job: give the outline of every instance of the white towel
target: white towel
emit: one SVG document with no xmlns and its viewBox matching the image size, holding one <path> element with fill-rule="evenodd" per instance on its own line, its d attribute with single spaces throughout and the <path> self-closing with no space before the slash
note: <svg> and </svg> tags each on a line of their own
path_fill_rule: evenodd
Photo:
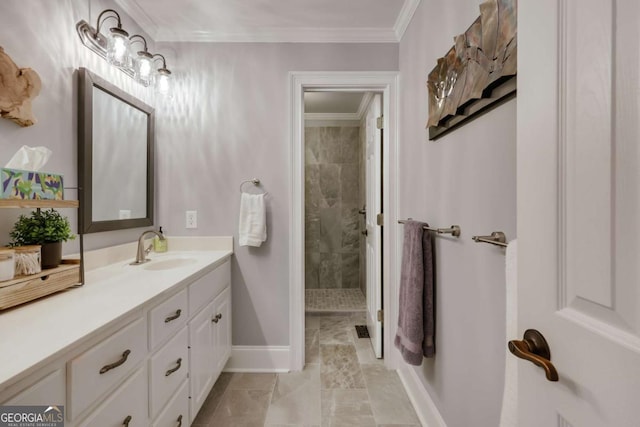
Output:
<svg viewBox="0 0 640 427">
<path fill-rule="evenodd" d="M 267 236 L 266 221 L 266 214 L 264 194 L 255 194 L 241 193 L 241 200 L 239 222 L 239 246 L 250 246 L 259 247 L 262 242 L 266 241 Z"/>
<path fill-rule="evenodd" d="M 500 421 L 499 427 L 516 427 L 518 420 L 518 373 L 517 358 L 508 351 L 507 344 L 508 340 L 518 339 L 517 334 L 518 330 L 517 325 L 517 242 L 514 238 L 508 245 L 506 251 L 506 263 L 505 267 L 506 285 L 506 332 L 505 349 L 506 353 L 505 366 L 505 376 L 503 398 Z"/>
</svg>

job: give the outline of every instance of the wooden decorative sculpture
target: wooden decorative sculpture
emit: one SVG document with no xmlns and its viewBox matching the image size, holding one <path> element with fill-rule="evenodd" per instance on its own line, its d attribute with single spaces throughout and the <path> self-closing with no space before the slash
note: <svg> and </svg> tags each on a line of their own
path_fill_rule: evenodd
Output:
<svg viewBox="0 0 640 427">
<path fill-rule="evenodd" d="M 19 68 L 5 52 L 0 46 L 0 117 L 8 119 L 13 121 L 19 125 L 24 127 L 33 125 L 36 121 L 31 108 L 31 100 L 39 94 L 41 87 L 41 82 L 40 78 L 36 72 L 29 68 Z"/>
<path fill-rule="evenodd" d="M 517 0 L 488 0 L 480 5 L 480 15 L 465 33 L 454 38 L 455 44 L 444 57 L 438 59 L 436 67 L 429 73 L 427 85 L 429 94 L 429 113 L 428 126 L 430 140 L 440 136 L 489 108 L 498 101 L 506 99 L 515 94 L 517 65 Z"/>
</svg>

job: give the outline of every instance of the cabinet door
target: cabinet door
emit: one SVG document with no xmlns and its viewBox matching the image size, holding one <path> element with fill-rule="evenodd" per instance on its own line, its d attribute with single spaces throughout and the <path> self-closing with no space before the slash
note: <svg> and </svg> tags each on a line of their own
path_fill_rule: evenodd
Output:
<svg viewBox="0 0 640 427">
<path fill-rule="evenodd" d="M 191 419 L 193 419 L 202 405 L 213 385 L 214 381 L 214 366 L 213 362 L 214 346 L 214 337 L 212 329 L 214 313 L 214 303 L 212 301 L 197 315 L 189 322 L 189 363 L 190 371 L 189 375 L 190 381 L 190 400 Z"/>
<path fill-rule="evenodd" d="M 214 338 L 214 359 L 215 363 L 214 370 L 215 377 L 218 376 L 224 367 L 231 353 L 231 294 L 230 287 L 226 287 L 214 300 L 215 314 L 214 319 L 218 320 L 214 324 L 213 328 Z"/>
</svg>

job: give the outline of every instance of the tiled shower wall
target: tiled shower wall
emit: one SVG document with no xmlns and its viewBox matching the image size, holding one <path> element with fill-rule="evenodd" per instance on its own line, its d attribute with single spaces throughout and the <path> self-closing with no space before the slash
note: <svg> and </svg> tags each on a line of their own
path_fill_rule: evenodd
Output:
<svg viewBox="0 0 640 427">
<path fill-rule="evenodd" d="M 360 227 L 361 217 L 358 213 L 361 198 L 360 171 L 361 145 L 358 127 L 305 127 L 305 285 L 306 289 L 353 288 L 360 288 L 360 266 L 362 262 L 360 252 Z"/>
</svg>

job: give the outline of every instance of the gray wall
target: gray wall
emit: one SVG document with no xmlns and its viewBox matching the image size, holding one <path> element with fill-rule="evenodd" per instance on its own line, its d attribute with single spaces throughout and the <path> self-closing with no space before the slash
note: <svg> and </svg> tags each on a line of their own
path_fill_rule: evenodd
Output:
<svg viewBox="0 0 640 427">
<path fill-rule="evenodd" d="M 200 235 L 237 235 L 240 182 L 253 177 L 260 178 L 267 193 L 268 240 L 259 248 L 236 247 L 232 265 L 233 319 L 233 345 L 289 345 L 289 208 L 290 196 L 289 173 L 290 166 L 289 133 L 289 71 L 335 71 L 379 70 L 388 71 L 398 70 L 398 44 L 333 44 L 173 43 L 166 49 L 176 51 L 175 72 L 180 88 L 172 102 L 159 107 L 165 119 L 158 122 L 158 143 L 159 209 L 160 221 L 169 234 Z M 198 211 L 198 230 L 185 230 L 184 225 L 186 209 Z"/>
<path fill-rule="evenodd" d="M 226 44 L 186 43 L 164 44 L 156 50 L 165 54 L 176 81 L 173 99 L 158 99 L 81 45 L 75 30 L 75 23 L 83 18 L 94 25 L 98 13 L 106 7 L 122 10 L 111 1 L 63 0 L 3 0 L 0 5 L 0 43 L 19 66 L 34 68 L 42 77 L 43 89 L 33 106 L 39 123 L 29 128 L 22 128 L 6 120 L 0 120 L 0 163 L 6 162 L 21 145 L 44 145 L 53 150 L 54 155 L 45 169 L 64 174 L 66 187 L 77 187 L 76 147 L 77 83 L 74 70 L 82 65 L 156 108 L 156 180 L 156 225 L 162 225 L 169 235 L 232 235 L 237 238 L 238 186 L 242 180 L 259 176 L 268 192 L 268 241 L 259 248 L 236 248 L 233 270 L 234 320 L 233 341 L 235 345 L 287 345 L 289 327 L 288 264 L 289 216 L 289 173 L 288 72 L 293 71 L 318 70 L 326 71 L 398 70 L 398 44 Z M 87 249 L 134 241 L 141 229 L 88 235 L 85 241 Z M 5 210 L 0 217 L 0 244 L 9 241 L 8 233 L 19 212 Z M 198 210 L 198 230 L 185 230 L 185 210 Z M 125 14 L 122 25 L 132 32 L 140 32 Z M 78 251 L 77 241 L 64 245 L 65 253 Z M 70 209 L 67 213 L 76 229 L 76 211 Z M 78 193 L 67 189 L 65 196 L 74 200 Z"/>
<path fill-rule="evenodd" d="M 75 69 L 85 67 L 124 90 L 151 105 L 155 105 L 154 93 L 142 88 L 121 72 L 110 67 L 107 63 L 81 44 L 75 28 L 76 23 L 83 18 L 93 26 L 101 10 L 110 7 L 118 8 L 113 1 L 61 0 L 3 0 L 0 4 L 0 45 L 19 67 L 30 67 L 38 73 L 42 82 L 42 90 L 32 105 L 38 122 L 33 126 L 22 128 L 6 119 L 0 119 L 0 163 L 2 167 L 22 145 L 45 146 L 53 151 L 53 155 L 43 170 L 64 174 L 65 199 L 77 199 L 77 96 L 77 78 Z M 140 229 L 88 235 L 85 239 L 85 249 L 93 249 L 133 241 L 140 233 Z M 4 209 L 0 217 L 0 246 L 9 242 L 8 233 L 19 214 L 29 211 Z M 123 27 L 132 32 L 141 32 L 138 26 L 127 16 L 122 13 Z M 69 217 L 73 230 L 77 231 L 77 216 L 75 208 L 60 211 Z M 63 244 L 64 253 L 78 252 L 78 240 Z"/>
<path fill-rule="evenodd" d="M 157 108 L 158 169 L 157 173 L 158 219 L 170 235 L 237 235 L 238 184 L 246 178 L 260 177 L 268 193 L 268 240 L 261 248 L 236 248 L 233 273 L 234 345 L 288 345 L 289 126 L 288 121 L 288 72 L 310 70 L 401 70 L 401 132 L 399 182 L 399 215 L 426 220 L 440 227 L 458 223 L 464 232 L 460 240 L 436 238 L 437 270 L 437 356 L 417 370 L 450 427 L 494 426 L 498 423 L 504 363 L 504 255 L 500 249 L 471 242 L 469 236 L 502 229 L 510 239 L 515 237 L 515 102 L 508 103 L 436 142 L 428 142 L 424 126 L 427 116 L 425 81 L 428 72 L 452 44 L 452 37 L 466 29 L 478 15 L 477 2 L 423 0 L 399 47 L 393 44 L 165 44 L 158 49 L 166 54 L 178 84 L 172 100 L 157 102 L 145 91 L 80 44 L 75 31 L 76 21 L 89 18 L 93 26 L 98 12 L 113 3 L 94 3 L 91 12 L 85 0 L 3 0 L 0 6 L 0 41 L 19 66 L 35 68 L 43 80 L 43 90 L 33 105 L 39 124 L 24 129 L 6 120 L 0 120 L 0 163 L 6 162 L 21 145 L 45 145 L 55 152 L 46 169 L 65 174 L 65 187 L 76 187 L 76 82 L 73 70 L 82 65 Z M 87 236 L 87 248 L 102 247 L 136 239 L 140 229 Z M 6 244 L 9 230 L 19 212 L 5 211 L 0 217 L 0 240 Z M 198 230 L 184 230 L 184 210 L 198 209 Z M 65 244 L 65 252 L 77 251 L 77 243 Z M 74 191 L 66 190 L 67 199 L 77 197 Z M 75 211 L 66 212 L 75 226 Z M 136 28 L 126 16 L 125 28 Z"/>
<path fill-rule="evenodd" d="M 437 58 L 445 54 L 452 45 L 452 37 L 466 30 L 479 14 L 478 6 L 482 0 L 423 0 L 400 44 L 401 98 L 401 142 L 399 156 L 399 215 L 427 221 L 434 226 L 443 227 L 458 223 L 462 228 L 462 236 L 458 239 L 435 237 L 436 271 L 436 358 L 427 360 L 416 370 L 449 427 L 494 427 L 498 425 L 504 377 L 505 315 L 504 250 L 489 245 L 475 243 L 470 239 L 473 234 L 487 234 L 494 230 L 504 231 L 509 239 L 516 238 L 516 102 L 512 100 L 435 142 L 429 142 L 425 127 L 428 111 L 425 84 L 428 72 L 435 66 Z"/>
<path fill-rule="evenodd" d="M 358 127 L 305 127 L 305 289 L 360 288 L 360 242 L 358 205 L 360 201 L 360 139 Z"/>
</svg>

